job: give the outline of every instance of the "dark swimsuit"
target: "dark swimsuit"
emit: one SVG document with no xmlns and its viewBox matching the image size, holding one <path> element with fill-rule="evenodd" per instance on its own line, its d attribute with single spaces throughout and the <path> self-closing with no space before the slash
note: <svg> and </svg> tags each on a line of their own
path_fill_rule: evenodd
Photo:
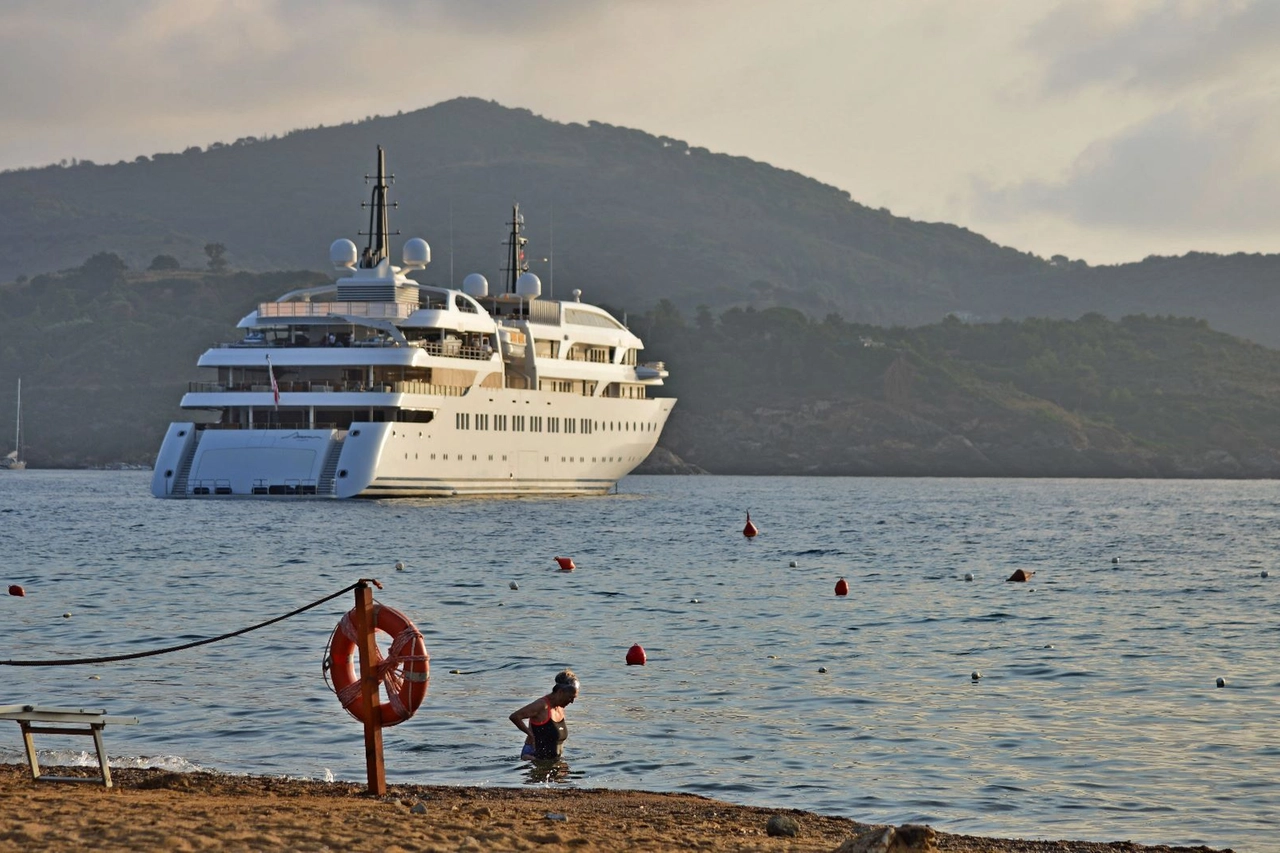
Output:
<svg viewBox="0 0 1280 853">
<path fill-rule="evenodd" d="M 558 758 L 562 755 L 563 742 L 567 739 L 568 733 L 566 721 L 562 720 L 553 720 L 550 702 L 544 697 L 547 704 L 547 719 L 541 723 L 531 723 L 530 728 L 533 738 L 533 758 L 538 759 L 549 759 Z"/>
</svg>

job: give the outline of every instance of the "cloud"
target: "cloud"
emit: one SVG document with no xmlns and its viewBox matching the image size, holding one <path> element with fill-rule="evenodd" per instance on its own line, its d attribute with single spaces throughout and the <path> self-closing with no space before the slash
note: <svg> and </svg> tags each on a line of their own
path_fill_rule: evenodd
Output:
<svg viewBox="0 0 1280 853">
<path fill-rule="evenodd" d="M 1280 45 L 1280 4 L 1269 0 L 1150 0 L 1140 3 L 1120 3 L 1110 0 L 1063 3 L 1032 28 L 1026 40 L 1026 49 L 1046 59 L 1042 84 L 1047 93 L 1066 94 L 1091 86 L 1167 91 L 1212 85 L 1249 68 L 1271 68 Z"/>
<path fill-rule="evenodd" d="M 1273 235 L 1280 226 L 1280 157 L 1273 142 L 1280 134 L 1280 98 L 1275 93 L 1230 99 L 1220 92 L 1202 102 L 1169 108 L 1117 134 L 1090 144 L 1059 179 L 1034 178 L 1001 187 L 975 181 L 973 202 L 976 215 L 1005 223 L 1027 215 L 1049 216 L 1080 225 L 1123 228 L 1196 239 L 1232 234 Z"/>
</svg>

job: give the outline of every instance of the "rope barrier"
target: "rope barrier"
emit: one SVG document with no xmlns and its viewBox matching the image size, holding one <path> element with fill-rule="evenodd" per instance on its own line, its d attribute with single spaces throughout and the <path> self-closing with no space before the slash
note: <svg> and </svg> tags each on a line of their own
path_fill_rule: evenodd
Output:
<svg viewBox="0 0 1280 853">
<path fill-rule="evenodd" d="M 362 579 L 337 592 L 285 614 L 243 629 L 217 636 L 175 646 L 147 651 L 118 655 L 66 660 L 1 660 L 0 666 L 34 667 L 94 664 L 115 662 L 165 654 L 189 649 L 210 644 L 245 634 L 290 618 L 350 592 L 363 584 L 371 583 L 379 589 L 383 586 L 375 579 Z"/>
</svg>

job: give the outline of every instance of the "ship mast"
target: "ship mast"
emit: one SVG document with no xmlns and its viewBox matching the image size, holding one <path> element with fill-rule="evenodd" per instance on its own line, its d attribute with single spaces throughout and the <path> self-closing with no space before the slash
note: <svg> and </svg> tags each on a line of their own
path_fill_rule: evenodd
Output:
<svg viewBox="0 0 1280 853">
<path fill-rule="evenodd" d="M 385 156 L 383 148 L 377 145 L 378 159 L 377 172 L 376 176 L 365 175 L 366 183 L 371 180 L 375 180 L 370 203 L 361 204 L 362 208 L 370 208 L 370 223 L 368 232 L 358 232 L 362 236 L 368 235 L 369 239 L 359 264 L 360 268 L 373 268 L 390 257 L 388 211 L 387 192 L 390 182 L 394 182 L 394 175 L 386 175 L 385 166 Z M 390 207 L 398 207 L 398 203 L 391 203 Z"/>
<path fill-rule="evenodd" d="M 521 275 L 529 270 L 524 248 L 528 241 L 520 235 L 524 219 L 519 213 L 519 206 L 517 202 L 513 207 L 510 236 L 507 243 L 508 249 L 507 266 L 503 271 L 507 273 L 506 294 L 516 294 L 516 282 Z"/>
</svg>

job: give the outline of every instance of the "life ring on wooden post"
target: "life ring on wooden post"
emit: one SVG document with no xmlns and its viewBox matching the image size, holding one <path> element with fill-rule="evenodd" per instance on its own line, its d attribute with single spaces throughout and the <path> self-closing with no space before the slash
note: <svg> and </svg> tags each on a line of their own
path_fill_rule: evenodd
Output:
<svg viewBox="0 0 1280 853">
<path fill-rule="evenodd" d="M 374 619 L 376 630 L 393 638 L 386 658 L 378 648 L 374 665 L 379 679 L 389 700 L 376 706 L 374 721 L 383 727 L 394 726 L 412 717 L 424 699 L 429 685 L 429 658 L 422 635 L 410 620 L 399 610 L 374 602 Z M 356 612 L 354 608 L 343 616 L 332 634 L 324 664 L 326 677 L 345 710 L 357 719 L 366 722 L 357 655 L 358 643 L 356 624 Z"/>
</svg>

